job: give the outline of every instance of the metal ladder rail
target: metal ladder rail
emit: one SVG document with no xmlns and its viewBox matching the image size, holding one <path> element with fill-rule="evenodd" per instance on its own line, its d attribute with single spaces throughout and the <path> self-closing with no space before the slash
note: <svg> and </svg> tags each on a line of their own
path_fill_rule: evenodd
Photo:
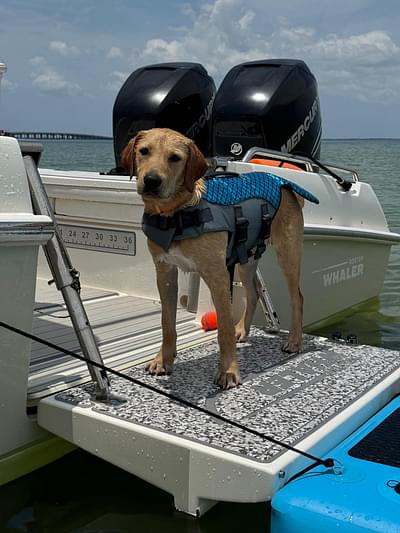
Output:
<svg viewBox="0 0 400 533">
<path fill-rule="evenodd" d="M 68 311 L 84 357 L 97 363 L 103 364 L 92 329 L 81 299 L 78 273 L 73 267 L 56 222 L 54 213 L 35 163 L 31 156 L 24 156 L 24 162 L 28 180 L 34 212 L 38 215 L 46 215 L 52 219 L 56 233 L 43 248 L 57 288 L 61 292 Z M 106 373 L 98 368 L 88 364 L 88 368 L 92 379 L 96 385 L 95 397 L 99 400 L 110 400 L 109 381 Z"/>
<path fill-rule="evenodd" d="M 256 280 L 257 288 L 259 296 L 260 303 L 265 317 L 268 329 L 272 332 L 278 333 L 280 330 L 280 324 L 278 316 L 274 308 L 273 303 L 262 276 L 259 268 L 257 268 L 256 273 Z"/>
</svg>

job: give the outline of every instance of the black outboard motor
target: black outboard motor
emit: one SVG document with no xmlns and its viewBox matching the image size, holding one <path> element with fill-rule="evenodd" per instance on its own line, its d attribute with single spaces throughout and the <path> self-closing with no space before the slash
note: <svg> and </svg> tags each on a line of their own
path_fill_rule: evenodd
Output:
<svg viewBox="0 0 400 533">
<path fill-rule="evenodd" d="M 241 158 L 249 148 L 256 146 L 286 152 L 301 152 L 305 155 L 319 156 L 321 135 L 321 119 L 316 80 L 306 64 L 300 60 L 280 59 L 282 60 L 263 60 L 244 63 L 236 66 L 229 71 L 218 90 L 213 107 L 212 122 L 212 155 L 234 158 Z"/>
<path fill-rule="evenodd" d="M 167 127 L 177 131 L 194 140 L 196 144 L 205 156 L 209 155 L 210 147 L 210 122 L 211 112 L 216 90 L 214 82 L 202 65 L 196 63 L 178 62 L 152 65 L 137 69 L 128 78 L 120 90 L 114 103 L 113 114 L 114 151 L 117 166 L 119 165 L 121 152 L 131 138 L 135 136 L 138 131 L 158 127 Z"/>
</svg>

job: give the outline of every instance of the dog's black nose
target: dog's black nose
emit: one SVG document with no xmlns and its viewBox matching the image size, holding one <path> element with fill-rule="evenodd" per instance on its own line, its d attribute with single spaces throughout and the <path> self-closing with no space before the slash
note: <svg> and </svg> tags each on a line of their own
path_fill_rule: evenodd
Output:
<svg viewBox="0 0 400 533">
<path fill-rule="evenodd" d="M 161 178 L 158 174 L 154 173 L 149 173 L 144 176 L 144 188 L 145 192 L 153 192 L 160 186 L 161 182 Z"/>
</svg>

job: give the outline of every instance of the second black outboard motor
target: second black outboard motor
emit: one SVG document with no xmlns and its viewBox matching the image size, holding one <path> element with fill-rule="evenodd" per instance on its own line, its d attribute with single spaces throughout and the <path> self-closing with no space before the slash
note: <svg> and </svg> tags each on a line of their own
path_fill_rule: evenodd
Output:
<svg viewBox="0 0 400 533">
<path fill-rule="evenodd" d="M 205 156 L 209 155 L 210 147 L 210 122 L 211 112 L 216 90 L 214 82 L 202 65 L 196 63 L 178 62 L 151 65 L 138 69 L 131 74 L 120 90 L 115 101 L 113 111 L 113 130 L 115 159 L 118 167 L 121 152 L 131 138 L 135 136 L 138 131 L 158 127 L 166 127 L 177 131 L 192 139 Z"/>
<path fill-rule="evenodd" d="M 283 59 L 279 60 L 265 60 L 243 63 L 232 68 L 225 77 L 217 93 L 214 104 L 212 118 L 212 155 L 234 158 L 242 158 L 247 150 L 255 146 L 286 152 L 301 152 L 305 155 L 319 157 L 321 136 L 321 119 L 316 79 L 303 61 L 299 60 Z"/>
</svg>

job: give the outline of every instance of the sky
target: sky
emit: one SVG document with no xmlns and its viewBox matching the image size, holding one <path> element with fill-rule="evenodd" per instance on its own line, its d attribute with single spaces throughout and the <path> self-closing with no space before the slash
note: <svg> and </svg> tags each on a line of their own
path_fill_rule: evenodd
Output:
<svg viewBox="0 0 400 533">
<path fill-rule="evenodd" d="M 323 138 L 400 137 L 400 0 L 212 0 L 206 1 L 150 0 L 0 0 L 0 62 L 6 62 L 8 69 L 0 88 L 0 128 L 16 131 L 59 131 L 112 135 L 112 106 L 118 91 L 129 74 L 140 66 L 167 61 L 192 61 L 202 63 L 218 86 L 231 67 L 242 62 L 259 59 L 293 58 L 304 60 L 317 78 L 322 112 Z"/>
</svg>

